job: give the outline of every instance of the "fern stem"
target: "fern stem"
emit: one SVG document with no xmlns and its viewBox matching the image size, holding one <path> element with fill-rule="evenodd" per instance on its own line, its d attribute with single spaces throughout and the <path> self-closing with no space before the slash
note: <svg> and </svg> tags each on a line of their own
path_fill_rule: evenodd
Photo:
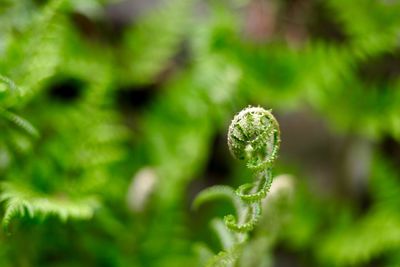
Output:
<svg viewBox="0 0 400 267">
<path fill-rule="evenodd" d="M 242 185 L 236 190 L 236 193 L 244 202 L 249 203 L 253 203 L 261 200 L 266 197 L 267 193 L 269 190 L 271 186 L 272 182 L 272 173 L 269 167 L 266 171 L 260 172 L 260 174 L 261 178 L 255 182 Z M 256 189 L 254 193 L 248 193 L 246 192 L 251 191 L 251 189 Z"/>
</svg>

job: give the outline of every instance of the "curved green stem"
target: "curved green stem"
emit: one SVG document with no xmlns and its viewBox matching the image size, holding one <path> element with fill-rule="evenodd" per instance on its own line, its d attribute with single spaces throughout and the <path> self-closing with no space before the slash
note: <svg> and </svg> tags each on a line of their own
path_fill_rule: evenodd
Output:
<svg viewBox="0 0 400 267">
<path fill-rule="evenodd" d="M 248 215 L 249 218 L 245 222 L 241 223 L 238 223 L 236 218 L 232 215 L 228 215 L 224 217 L 224 221 L 227 227 L 231 230 L 235 232 L 244 233 L 251 231 L 255 226 L 259 220 L 261 216 L 261 201 L 253 203 L 252 203 L 250 207 L 250 212 Z"/>
<path fill-rule="evenodd" d="M 258 181 L 254 183 L 250 183 L 242 185 L 236 190 L 236 194 L 245 202 L 248 203 L 252 203 L 257 201 L 261 201 L 264 197 L 265 198 L 271 186 L 272 182 L 272 176 L 271 171 L 269 168 L 265 171 L 261 172 L 261 177 Z M 248 192 L 255 188 L 257 188 L 256 193 Z"/>
</svg>

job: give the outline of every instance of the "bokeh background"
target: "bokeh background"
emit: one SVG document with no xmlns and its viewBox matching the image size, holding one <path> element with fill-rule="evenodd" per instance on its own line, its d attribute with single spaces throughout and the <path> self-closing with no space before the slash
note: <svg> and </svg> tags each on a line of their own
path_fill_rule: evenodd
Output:
<svg viewBox="0 0 400 267">
<path fill-rule="evenodd" d="M 0 204 L 3 228 L 0 232 L 0 266 L 111 266 L 142 266 L 171 267 L 204 266 L 207 253 L 217 254 L 222 247 L 210 224 L 212 219 L 232 212 L 231 203 L 215 200 L 195 211 L 191 207 L 194 197 L 203 189 L 216 184 L 237 186 L 252 179 L 243 163 L 232 159 L 226 143 L 227 128 L 235 113 L 250 104 L 271 109 L 281 125 L 282 147 L 274 171 L 277 176 L 263 211 L 263 219 L 251 237 L 236 265 L 246 267 L 381 266 L 400 267 L 400 2 L 394 0 L 168 0 L 0 0 Z"/>
</svg>

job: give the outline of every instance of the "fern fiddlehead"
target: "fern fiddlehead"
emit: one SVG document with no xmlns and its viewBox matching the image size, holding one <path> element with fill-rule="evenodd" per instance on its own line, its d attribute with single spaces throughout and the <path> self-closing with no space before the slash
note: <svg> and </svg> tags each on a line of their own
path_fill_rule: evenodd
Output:
<svg viewBox="0 0 400 267">
<path fill-rule="evenodd" d="M 232 266 L 239 257 L 244 243 L 249 235 L 245 234 L 253 229 L 261 217 L 262 201 L 266 196 L 271 186 L 273 178 L 272 173 L 272 166 L 277 157 L 280 145 L 280 132 L 278 123 L 272 114 L 270 110 L 266 110 L 260 107 L 247 107 L 238 113 L 234 118 L 230 124 L 227 137 L 229 150 L 234 157 L 240 160 L 244 160 L 247 167 L 253 172 L 253 182 L 241 185 L 235 190 L 228 186 L 214 186 L 200 192 L 194 201 L 193 206 L 197 207 L 206 201 L 212 200 L 216 198 L 226 198 L 232 201 L 237 215 L 229 214 L 224 217 L 224 222 L 217 218 L 218 225 L 217 230 L 214 223 L 214 228 L 221 241 L 231 240 L 230 245 L 223 241 L 224 250 L 208 260 L 206 266 L 212 267 L 221 266 Z M 222 231 L 218 228 L 221 223 L 225 223 L 226 227 L 231 231 Z"/>
<path fill-rule="evenodd" d="M 239 112 L 231 122 L 228 133 L 228 145 L 232 155 L 239 160 L 245 160 L 247 167 L 253 170 L 254 182 L 242 185 L 236 190 L 236 194 L 242 201 L 246 203 L 248 211 L 245 217 L 238 220 L 232 215 L 225 216 L 224 221 L 228 228 L 236 232 L 247 232 L 252 230 L 261 215 L 261 202 L 266 196 L 272 183 L 272 166 L 278 154 L 280 143 L 280 132 L 278 123 L 270 111 L 259 107 L 248 107 Z"/>
</svg>

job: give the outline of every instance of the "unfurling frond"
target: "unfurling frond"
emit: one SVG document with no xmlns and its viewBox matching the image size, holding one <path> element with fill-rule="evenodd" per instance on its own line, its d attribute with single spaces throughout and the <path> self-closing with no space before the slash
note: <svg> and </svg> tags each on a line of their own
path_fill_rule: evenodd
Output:
<svg viewBox="0 0 400 267">
<path fill-rule="evenodd" d="M 233 266 L 240 255 L 241 247 L 246 239 L 246 233 L 254 229 L 261 216 L 261 202 L 266 196 L 272 184 L 272 165 L 276 158 L 279 150 L 280 140 L 280 132 L 278 123 L 271 112 L 259 107 L 248 107 L 237 114 L 234 118 L 229 128 L 228 137 L 228 146 L 233 156 L 238 159 L 246 161 L 246 166 L 253 171 L 254 178 L 254 182 L 242 185 L 235 191 L 231 188 L 227 186 L 214 186 L 203 191 L 198 195 L 193 204 L 195 208 L 209 200 L 221 197 L 226 197 L 232 201 L 237 211 L 237 217 L 231 214 L 224 217 L 224 222 L 228 229 L 231 230 L 232 238 L 223 231 L 221 231 L 220 223 L 213 223 L 214 229 L 219 236 L 225 250 L 214 257 L 210 260 L 207 266 Z M 232 236 L 235 232 L 236 236 Z"/>
</svg>

